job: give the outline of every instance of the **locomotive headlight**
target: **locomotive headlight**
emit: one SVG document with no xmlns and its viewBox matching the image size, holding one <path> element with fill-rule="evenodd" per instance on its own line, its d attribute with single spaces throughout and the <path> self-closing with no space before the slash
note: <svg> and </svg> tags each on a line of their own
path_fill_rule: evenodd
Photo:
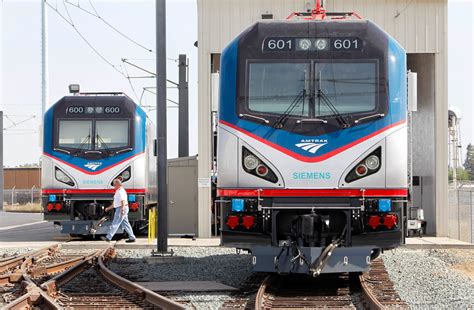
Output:
<svg viewBox="0 0 474 310">
<path fill-rule="evenodd" d="M 371 170 L 375 170 L 379 168 L 380 164 L 380 162 L 379 158 L 375 155 L 370 155 L 365 161 L 366 166 Z"/>
<path fill-rule="evenodd" d="M 315 44 L 316 49 L 319 50 L 326 50 L 328 46 L 328 40 L 326 39 L 316 39 Z"/>
<path fill-rule="evenodd" d="M 120 179 L 122 183 L 124 183 L 130 180 L 131 176 L 131 167 L 129 166 L 119 174 L 115 176 L 112 180 L 110 184 L 113 188 L 114 184 L 114 179 Z"/>
<path fill-rule="evenodd" d="M 66 184 L 72 186 L 74 186 L 74 183 L 70 177 L 63 172 L 63 171 L 56 167 L 55 172 L 55 177 L 58 181 Z"/>
<path fill-rule="evenodd" d="M 244 164 L 245 168 L 249 170 L 253 170 L 256 169 L 259 163 L 259 161 L 255 156 L 251 155 L 247 155 L 244 159 Z"/>
<path fill-rule="evenodd" d="M 130 172 L 129 170 L 125 170 L 121 175 L 124 180 L 128 180 L 130 177 Z"/>
<path fill-rule="evenodd" d="M 311 41 L 308 39 L 302 39 L 300 40 L 299 41 L 299 48 L 302 50 L 306 50 L 310 49 L 311 45 Z"/>
</svg>

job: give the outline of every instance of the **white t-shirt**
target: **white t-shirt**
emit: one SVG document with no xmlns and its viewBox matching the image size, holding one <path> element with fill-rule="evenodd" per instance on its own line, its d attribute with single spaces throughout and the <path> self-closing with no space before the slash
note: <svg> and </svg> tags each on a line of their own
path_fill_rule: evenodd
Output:
<svg viewBox="0 0 474 310">
<path fill-rule="evenodd" d="M 121 207 L 121 201 L 125 201 L 125 206 L 128 206 L 127 195 L 127 194 L 124 188 L 122 187 L 121 187 L 115 192 L 114 197 L 114 208 L 118 208 Z"/>
</svg>

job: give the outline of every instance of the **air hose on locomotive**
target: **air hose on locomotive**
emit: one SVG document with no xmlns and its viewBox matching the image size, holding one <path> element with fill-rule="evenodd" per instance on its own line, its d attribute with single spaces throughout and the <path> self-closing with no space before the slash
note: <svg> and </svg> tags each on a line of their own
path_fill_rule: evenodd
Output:
<svg viewBox="0 0 474 310">
<path fill-rule="evenodd" d="M 275 271 L 280 274 L 279 267 L 280 258 L 286 249 L 286 255 L 289 256 L 290 254 L 290 250 L 293 256 L 290 261 L 292 265 L 290 269 L 290 273 L 294 270 L 298 261 L 300 261 L 305 264 L 308 268 L 309 272 L 315 277 L 319 276 L 335 249 L 339 246 L 345 241 L 344 237 L 346 233 L 346 229 L 345 227 L 339 238 L 336 239 L 323 249 L 320 255 L 313 262 L 309 263 L 301 249 L 297 246 L 295 242 L 290 242 L 289 244 L 285 244 L 281 249 L 279 253 L 275 258 L 274 263 Z"/>
</svg>

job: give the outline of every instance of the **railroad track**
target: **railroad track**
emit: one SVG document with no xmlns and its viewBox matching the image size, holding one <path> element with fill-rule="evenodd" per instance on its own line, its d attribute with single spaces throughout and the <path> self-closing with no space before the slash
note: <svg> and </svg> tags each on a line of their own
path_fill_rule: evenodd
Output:
<svg viewBox="0 0 474 310">
<path fill-rule="evenodd" d="M 13 257 L 7 260 L 0 261 L 0 287 L 4 294 L 9 294 L 11 300 L 3 309 L 30 309 L 34 307 L 42 309 L 110 309 L 119 308 L 148 309 L 185 309 L 183 305 L 140 286 L 114 273 L 105 265 L 115 254 L 114 248 L 110 247 L 85 254 L 77 254 L 67 255 L 60 252 L 59 247 L 55 246 Z M 11 292 L 5 293 L 5 288 L 10 288 Z"/>
<path fill-rule="evenodd" d="M 356 276 L 344 274 L 332 275 L 323 275 L 317 278 L 312 278 L 308 276 L 298 275 L 279 276 L 275 275 L 267 276 L 261 284 L 257 292 L 255 300 L 255 309 L 295 309 L 302 308 L 358 309 L 362 308 L 371 309 L 409 309 L 408 304 L 401 300 L 392 283 L 381 259 L 373 261 L 369 272 Z"/>
<path fill-rule="evenodd" d="M 359 280 L 362 293 L 362 302 L 367 308 L 374 309 L 409 309 L 409 305 L 401 299 L 389 277 L 382 259 L 379 258 L 371 262 L 371 267 L 369 271 L 359 276 Z"/>
</svg>

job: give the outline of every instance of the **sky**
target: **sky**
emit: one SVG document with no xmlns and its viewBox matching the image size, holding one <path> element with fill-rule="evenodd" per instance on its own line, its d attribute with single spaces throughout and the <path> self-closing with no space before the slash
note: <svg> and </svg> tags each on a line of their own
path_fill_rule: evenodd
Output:
<svg viewBox="0 0 474 310">
<path fill-rule="evenodd" d="M 149 75 L 128 65 L 124 69 L 121 59 L 125 58 L 155 73 L 155 53 L 147 51 L 155 48 L 155 1 L 106 1 L 92 0 L 93 8 L 87 0 L 79 1 L 83 11 L 70 4 L 64 5 L 64 1 L 47 0 L 53 6 L 48 8 L 49 107 L 68 93 L 68 84 L 77 83 L 81 85 L 81 91 L 88 92 L 112 91 L 125 93 L 137 102 L 141 97 L 143 106 L 155 105 L 155 96 L 147 91 L 142 98 L 143 87 L 155 86 L 155 79 L 132 79 L 133 91 L 128 80 L 108 63 L 109 62 L 126 75 L 135 76 L 145 76 Z M 4 112 L 4 128 L 12 127 L 5 131 L 4 144 L 4 165 L 13 167 L 21 164 L 39 162 L 41 151 L 39 147 L 39 132 L 41 108 L 41 52 L 40 15 L 41 9 L 39 0 L 29 1 L 3 0 L 2 34 L 2 91 L 1 96 Z M 176 60 L 179 54 L 187 54 L 189 58 L 190 132 L 190 155 L 197 154 L 197 48 L 193 45 L 197 38 L 197 6 L 194 0 L 173 0 L 167 2 L 167 76 L 172 81 L 178 81 L 178 64 Z M 168 118 L 168 157 L 177 157 L 177 120 L 178 110 L 174 104 L 169 101 Z M 141 47 L 125 38 L 96 17 L 84 11 L 95 13 L 94 8 L 103 19 L 124 34 L 146 48 Z M 107 61 L 98 56 L 64 19 L 59 16 L 56 10 L 72 23 L 86 39 Z M 178 90 L 171 87 L 168 91 L 168 99 L 178 101 Z M 148 113 L 153 122 L 156 118 L 156 110 L 152 110 Z M 78 0 L 69 0 L 70 3 L 77 4 Z M 13 123 L 24 122 L 13 127 Z"/>
<path fill-rule="evenodd" d="M 122 91 L 137 101 L 141 98 L 142 105 L 148 106 L 156 104 L 154 96 L 146 91 L 142 98 L 143 87 L 154 86 L 154 79 L 131 79 L 132 88 L 128 80 L 121 73 L 132 76 L 144 76 L 142 72 L 128 65 L 124 68 L 121 59 L 125 58 L 155 73 L 154 60 L 155 54 L 146 49 L 155 49 L 155 18 L 154 1 L 69 0 L 69 5 L 60 0 L 47 0 L 51 5 L 48 10 L 49 106 L 68 93 L 68 85 L 74 83 L 81 84 L 81 91 L 89 92 L 100 91 Z M 27 163 L 37 163 L 40 158 L 39 138 L 41 106 L 41 81 L 40 0 L 0 0 L 3 5 L 1 20 L 1 100 L 0 107 L 9 118 L 4 117 L 4 165 L 11 167 Z M 474 142 L 473 78 L 473 5 L 471 1 L 449 0 L 448 20 L 449 102 L 463 111 L 462 130 L 463 149 L 470 142 Z M 178 81 L 178 69 L 176 59 L 181 52 L 189 56 L 190 107 L 190 155 L 196 154 L 198 142 L 197 129 L 197 48 L 193 45 L 197 38 L 197 9 L 196 0 L 167 0 L 167 67 L 168 79 Z M 168 117 L 168 157 L 177 157 L 177 108 L 169 102 Z M 103 57 L 98 56 L 64 19 L 59 14 L 63 15 Z M 103 21 L 108 23 L 143 47 L 138 46 L 108 26 Z M 177 89 L 169 88 L 168 98 L 177 101 Z M 155 111 L 149 111 L 150 119 L 155 120 Z M 79 4 L 83 11 L 71 4 Z M 100 15 L 102 20 L 90 14 Z"/>
</svg>

